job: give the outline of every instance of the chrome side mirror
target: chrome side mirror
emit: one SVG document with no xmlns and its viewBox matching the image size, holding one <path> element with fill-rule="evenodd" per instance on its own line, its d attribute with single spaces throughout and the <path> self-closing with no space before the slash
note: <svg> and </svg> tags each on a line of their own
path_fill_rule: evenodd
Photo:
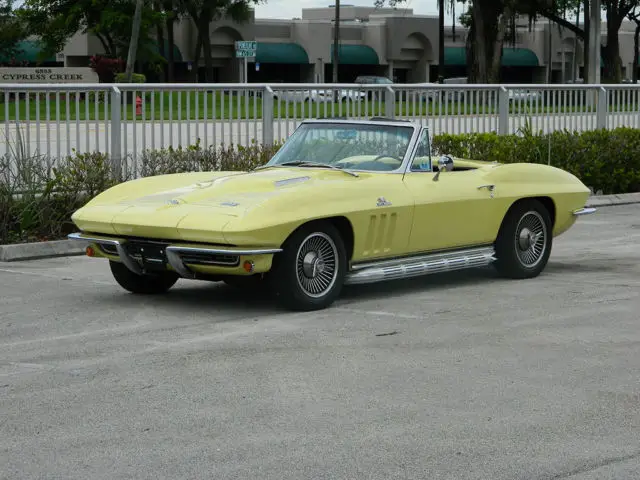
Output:
<svg viewBox="0 0 640 480">
<path fill-rule="evenodd" d="M 454 163 L 452 157 L 448 155 L 442 155 L 438 160 L 438 162 L 439 170 L 452 171 L 454 167 Z"/>
<path fill-rule="evenodd" d="M 442 155 L 438 160 L 438 171 L 434 177 L 432 181 L 438 181 L 440 173 L 444 171 L 450 172 L 454 169 L 454 165 L 453 158 L 448 155 Z"/>
</svg>

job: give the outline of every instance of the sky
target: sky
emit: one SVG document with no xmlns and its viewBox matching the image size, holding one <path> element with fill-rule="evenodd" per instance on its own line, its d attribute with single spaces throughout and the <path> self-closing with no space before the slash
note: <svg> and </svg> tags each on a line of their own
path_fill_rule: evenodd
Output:
<svg viewBox="0 0 640 480">
<path fill-rule="evenodd" d="M 256 18 L 288 19 L 302 16 L 302 8 L 312 8 L 327 7 L 333 4 L 334 0 L 266 0 L 266 3 L 255 6 Z M 413 9 L 414 14 L 419 15 L 438 15 L 437 0 L 408 0 L 398 7 Z M 342 5 L 347 4 L 361 6 L 373 6 L 375 0 L 341 0 Z M 445 16 L 447 24 L 451 24 L 452 17 L 445 8 Z M 463 5 L 459 4 L 456 8 L 456 17 L 462 12 Z"/>
</svg>

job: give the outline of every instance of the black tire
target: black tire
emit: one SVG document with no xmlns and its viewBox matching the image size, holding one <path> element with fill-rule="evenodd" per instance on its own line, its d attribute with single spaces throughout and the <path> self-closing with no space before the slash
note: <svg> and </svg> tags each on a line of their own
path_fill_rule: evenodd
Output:
<svg viewBox="0 0 640 480">
<path fill-rule="evenodd" d="M 537 277 L 545 268 L 551 252 L 553 241 L 551 214 L 539 200 L 532 199 L 518 202 L 509 209 L 503 221 L 495 244 L 496 258 L 494 265 L 500 275 L 509 278 L 520 279 Z"/>
<path fill-rule="evenodd" d="M 179 276 L 172 272 L 167 272 L 139 275 L 128 269 L 123 263 L 110 261 L 110 268 L 113 275 L 118 284 L 124 289 L 136 294 L 155 294 L 166 293 L 178 280 Z"/>
<path fill-rule="evenodd" d="M 347 269 L 347 256 L 344 242 L 338 230 L 329 222 L 314 222 L 301 227 L 290 236 L 283 245 L 283 251 L 275 256 L 269 279 L 271 288 L 280 304 L 291 310 L 304 311 L 320 310 L 329 306 L 337 299 L 342 289 Z M 323 255 L 318 255 L 319 250 Z"/>
</svg>

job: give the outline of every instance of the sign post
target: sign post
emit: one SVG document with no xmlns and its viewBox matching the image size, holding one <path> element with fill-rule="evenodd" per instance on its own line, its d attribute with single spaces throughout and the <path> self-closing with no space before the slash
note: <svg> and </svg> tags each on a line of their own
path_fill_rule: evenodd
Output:
<svg viewBox="0 0 640 480">
<path fill-rule="evenodd" d="M 235 46 L 236 58 L 241 58 L 243 62 L 243 66 L 242 71 L 243 83 L 248 83 L 248 62 L 250 58 L 255 59 L 256 55 L 257 47 L 257 41 L 236 41 Z"/>
</svg>

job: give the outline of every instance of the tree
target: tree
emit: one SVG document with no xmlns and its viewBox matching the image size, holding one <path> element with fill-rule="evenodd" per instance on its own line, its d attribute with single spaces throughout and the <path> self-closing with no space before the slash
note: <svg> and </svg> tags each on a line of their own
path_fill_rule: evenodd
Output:
<svg viewBox="0 0 640 480">
<path fill-rule="evenodd" d="M 136 4 L 134 16 L 132 24 L 132 31 L 128 48 L 128 54 L 125 73 L 126 82 L 131 82 L 133 73 L 134 64 L 136 63 L 137 53 L 137 49 L 139 41 L 139 36 L 141 28 L 141 20 L 142 10 L 144 7 L 144 0 L 136 0 Z"/>
<path fill-rule="evenodd" d="M 629 17 L 632 11 L 640 5 L 640 0 L 602 0 L 602 8 L 606 15 L 607 41 L 605 46 L 601 47 L 603 62 L 605 66 L 605 78 L 619 83 L 622 76 L 622 62 L 620 56 L 619 31 L 624 19 Z M 589 0 L 541 0 L 529 0 L 529 13 L 538 14 L 572 31 L 585 41 L 585 52 L 587 52 L 590 39 L 588 38 L 589 26 L 588 20 L 590 4 Z M 577 2 L 583 4 L 585 21 L 584 29 L 567 21 L 558 14 L 563 7 L 575 6 Z M 585 70 L 588 65 L 585 61 Z"/>
<path fill-rule="evenodd" d="M 41 37 L 47 54 L 53 54 L 62 50 L 70 38 L 78 32 L 95 35 L 101 43 L 108 57 L 126 57 L 130 41 L 136 2 L 129 0 L 111 0 L 100 2 L 93 0 L 26 0 L 20 11 L 21 16 L 27 24 L 30 32 Z M 154 10 L 145 2 L 141 14 L 141 26 L 138 46 L 140 53 L 150 57 L 154 57 L 153 41 L 149 33 L 157 23 L 163 20 L 163 16 Z"/>
<path fill-rule="evenodd" d="M 168 51 L 165 57 L 167 60 L 168 67 L 167 72 L 167 78 L 169 82 L 173 82 L 175 78 L 175 59 L 173 46 L 175 41 L 175 31 L 174 29 L 176 21 L 185 13 L 180 7 L 180 2 L 176 0 L 165 0 L 163 4 L 165 17 L 165 25 L 167 32 Z"/>
<path fill-rule="evenodd" d="M 8 58 L 14 56 L 18 51 L 18 43 L 27 37 L 26 30 L 20 20 L 15 14 L 13 8 L 13 0 L 0 0 L 0 57 Z"/>
<path fill-rule="evenodd" d="M 154 0 L 153 4 L 155 11 L 161 13 L 164 18 L 164 23 L 159 23 L 156 27 L 160 55 L 166 59 L 166 64 L 165 77 L 166 81 L 171 82 L 175 81 L 175 58 L 173 46 L 175 42 L 175 22 L 185 15 L 183 8 L 184 2 L 177 0 Z M 165 50 L 165 31 L 166 33 L 166 39 L 168 46 L 168 51 Z"/>
<path fill-rule="evenodd" d="M 264 0 L 176 0 L 180 10 L 186 12 L 195 24 L 197 30 L 196 53 L 194 57 L 196 65 L 198 64 L 201 50 L 204 56 L 205 66 L 205 77 L 207 82 L 213 81 L 213 63 L 210 36 L 210 28 L 211 22 L 226 17 L 231 19 L 236 22 L 242 23 L 248 21 L 251 16 L 251 7 L 262 2 Z"/>
<path fill-rule="evenodd" d="M 469 80 L 482 83 L 496 81 L 502 45 L 511 36 L 509 32 L 515 30 L 515 18 L 528 16 L 530 26 L 539 17 L 544 17 L 558 26 L 570 30 L 583 40 L 585 72 L 588 68 L 590 0 L 458 0 L 467 6 L 467 10 L 459 20 L 469 28 L 467 39 L 468 63 L 470 67 Z M 602 0 L 602 7 L 607 19 L 607 45 L 601 48 L 601 53 L 605 66 L 605 77 L 620 82 L 622 63 L 620 57 L 620 48 L 618 34 L 623 20 L 640 4 L 640 0 Z M 583 28 L 567 20 L 566 13 L 573 10 L 579 13 L 582 8 L 584 15 Z M 388 0 L 390 5 L 394 6 L 406 0 Z M 384 4 L 386 0 L 374 0 L 377 6 Z M 446 0 L 450 6 L 455 4 L 457 0 Z"/>
<path fill-rule="evenodd" d="M 499 81 L 500 63 L 502 56 L 502 50 L 504 43 L 514 39 L 515 17 L 520 8 L 520 2 L 528 0 L 446 0 L 446 4 L 451 10 L 455 10 L 455 4 L 460 3 L 466 6 L 467 10 L 460 16 L 460 22 L 469 29 L 466 40 L 467 48 L 467 62 L 469 66 L 469 82 L 476 83 L 494 83 Z M 375 6 L 380 7 L 386 3 L 393 7 L 407 0 L 375 0 Z"/>
</svg>

